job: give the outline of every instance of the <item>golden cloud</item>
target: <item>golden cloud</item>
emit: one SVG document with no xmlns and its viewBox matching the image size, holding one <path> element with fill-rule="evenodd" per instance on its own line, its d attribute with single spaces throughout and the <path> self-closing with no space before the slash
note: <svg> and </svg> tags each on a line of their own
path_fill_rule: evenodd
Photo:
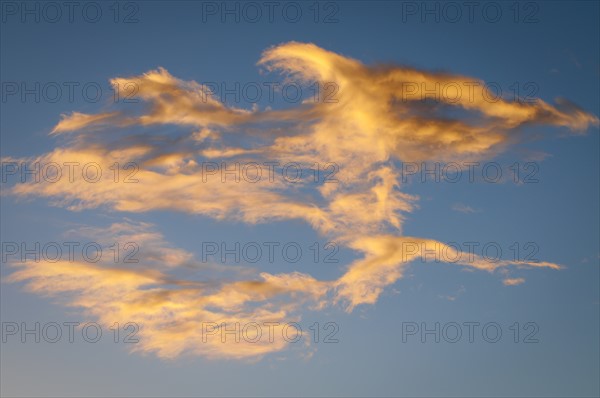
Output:
<svg viewBox="0 0 600 398">
<path fill-rule="evenodd" d="M 138 266 L 125 268 L 84 263 L 15 263 L 9 282 L 25 282 L 28 289 L 37 293 L 66 298 L 66 304 L 79 307 L 104 322 L 122 318 L 143 323 L 142 342 L 134 348 L 170 359 L 184 353 L 208 356 L 255 357 L 287 348 L 286 342 L 226 344 L 202 342 L 203 318 L 223 322 L 286 322 L 296 318 L 305 303 L 314 309 L 343 302 L 348 312 L 360 304 L 374 304 L 383 290 L 400 279 L 406 266 L 418 259 L 426 260 L 430 246 L 438 255 L 457 257 L 456 249 L 435 240 L 402 236 L 403 215 L 414 210 L 418 197 L 402 192 L 397 162 L 487 160 L 519 140 L 522 127 L 534 125 L 558 126 L 577 132 L 599 124 L 598 118 L 563 100 L 552 105 L 538 99 L 531 103 L 492 97 L 481 79 L 396 66 L 371 66 L 310 44 L 291 42 L 267 49 L 258 63 L 262 67 L 302 81 L 336 84 L 335 102 L 304 102 L 290 109 L 246 109 L 225 105 L 205 85 L 178 79 L 162 68 L 135 77 L 112 79 L 120 88 L 134 83 L 137 97 L 145 107 L 90 115 L 76 112 L 63 116 L 50 134 L 62 136 L 65 145 L 24 162 L 96 164 L 106 172 L 113 164 L 131 165 L 128 183 L 121 183 L 124 177 L 106 173 L 93 183 L 81 178 L 19 183 L 7 192 L 18 197 L 43 197 L 74 211 L 102 208 L 128 213 L 168 210 L 251 223 L 300 219 L 310 224 L 318 233 L 333 238 L 362 257 L 350 264 L 338 279 L 322 281 L 298 272 L 274 275 L 260 272 L 250 279 L 234 268 L 233 275 L 210 282 L 176 277 L 186 266 L 217 273 L 194 260 L 193 254 L 170 246 L 147 224 L 127 221 L 104 229 L 91 229 L 94 235 L 111 237 L 122 234 L 152 247 Z M 338 182 L 314 184 L 305 178 L 292 185 L 283 179 L 233 182 L 206 173 L 206 165 L 219 159 L 235 162 L 293 162 L 336 164 Z M 560 269 L 552 262 L 487 261 L 477 256 L 456 264 L 490 272 L 510 266 Z M 447 109 L 462 110 L 461 117 L 448 117 Z M 504 285 L 521 284 L 522 278 L 504 279 Z"/>
</svg>

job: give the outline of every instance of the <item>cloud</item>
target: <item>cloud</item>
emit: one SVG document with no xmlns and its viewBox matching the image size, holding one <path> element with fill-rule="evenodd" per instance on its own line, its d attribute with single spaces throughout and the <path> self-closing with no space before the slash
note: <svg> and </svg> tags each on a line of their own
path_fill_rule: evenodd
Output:
<svg viewBox="0 0 600 398">
<path fill-rule="evenodd" d="M 524 278 L 507 278 L 503 280 L 503 284 L 507 286 L 514 286 L 522 284 L 526 281 L 525 280 Z"/>
<path fill-rule="evenodd" d="M 489 159 L 520 141 L 528 125 L 560 126 L 578 134 L 599 123 L 597 117 L 563 99 L 553 105 L 539 99 L 529 103 L 491 97 L 483 80 L 463 75 L 425 71 L 396 65 L 370 66 L 311 44 L 292 42 L 266 49 L 257 66 L 289 79 L 335 85 L 335 101 L 305 102 L 288 109 L 244 109 L 224 104 L 200 83 L 178 79 L 162 68 L 131 77 L 115 77 L 111 82 L 122 87 L 133 84 L 141 105 L 97 114 L 74 113 L 63 116 L 50 133 L 60 137 L 61 145 L 42 155 L 15 161 L 42 164 L 76 162 L 75 177 L 17 183 L 4 191 L 18 198 L 40 197 L 73 211 L 91 210 L 141 214 L 160 209 L 252 224 L 291 220 L 304 220 L 318 233 L 344 245 L 358 256 L 339 277 L 325 282 L 299 272 L 274 275 L 259 272 L 251 278 L 239 269 L 229 269 L 227 276 L 194 260 L 192 254 L 167 244 L 148 224 L 127 221 L 104 230 L 88 230 L 94 234 L 108 237 L 127 234 L 151 247 L 137 266 L 125 268 L 77 263 L 36 264 L 18 263 L 9 280 L 23 282 L 33 292 L 71 298 L 65 303 L 82 308 L 105 322 L 114 319 L 138 320 L 144 324 L 144 342 L 135 349 L 170 358 L 186 353 L 209 356 L 251 357 L 285 349 L 285 342 L 260 345 L 199 344 L 199 319 L 248 322 L 297 319 L 304 305 L 314 309 L 341 303 L 348 312 L 361 304 L 374 304 L 383 290 L 401 278 L 410 262 L 429 261 L 431 252 L 446 262 L 488 272 L 511 267 L 561 268 L 556 263 L 501 261 L 492 263 L 480 257 L 456 261 L 456 249 L 436 240 L 403 236 L 405 216 L 416 208 L 419 197 L 402 192 L 398 162 L 445 161 L 472 161 Z M 280 176 L 282 165 L 294 162 L 308 170 L 313 164 L 330 165 L 337 182 L 313 181 L 311 171 L 293 183 Z M 272 171 L 277 177 L 250 181 L 240 176 L 243 165 L 262 165 L 278 163 Z M 92 164 L 104 172 L 92 184 L 80 174 L 84 166 Z M 204 279 L 192 278 L 181 270 L 200 267 Z M 472 207 L 456 205 L 454 211 L 475 212 Z M 236 175 L 223 174 L 221 164 Z"/>
<path fill-rule="evenodd" d="M 204 279 L 199 280 L 194 274 L 207 269 L 195 268 L 193 273 L 180 268 L 190 263 L 197 263 L 192 254 L 170 246 L 151 224 L 128 221 L 115 223 L 106 228 L 79 228 L 68 232 L 80 236 L 94 236 L 101 244 L 104 238 L 118 238 L 125 242 L 134 242 L 140 246 L 138 263 L 112 262 L 112 256 L 103 257 L 99 263 L 93 263 L 76 258 L 57 261 L 17 261 L 8 263 L 14 270 L 5 281 L 10 283 L 24 282 L 27 290 L 53 298 L 66 305 L 83 309 L 87 315 L 98 320 L 102 326 L 110 327 L 115 322 L 134 322 L 140 326 L 139 343 L 131 345 L 131 350 L 156 353 L 160 357 L 169 359 L 185 354 L 211 357 L 252 358 L 289 347 L 281 332 L 285 324 L 299 320 L 297 313 L 303 302 L 311 297 L 317 300 L 323 295 L 324 284 L 300 273 L 277 275 L 262 273 L 250 280 L 219 279 L 215 269 L 200 273 Z M 240 328 L 252 323 L 273 325 L 273 340 L 263 338 L 252 343 L 252 338 L 235 340 L 235 335 L 222 342 L 220 333 L 212 334 L 214 327 L 226 323 L 228 329 L 240 323 Z M 280 297 L 302 291 L 305 295 L 303 299 L 285 300 Z M 226 274 L 227 268 L 223 267 L 220 272 Z"/>
<path fill-rule="evenodd" d="M 347 272 L 333 283 L 337 292 L 335 300 L 347 303 L 346 309 L 351 312 L 358 304 L 374 304 L 385 287 L 391 285 L 403 276 L 406 267 L 409 263 L 417 261 L 455 264 L 474 269 L 491 272 L 511 266 L 531 268 L 547 268 L 557 270 L 562 269 L 560 265 L 549 262 L 510 261 L 504 260 L 491 261 L 479 255 L 461 252 L 454 247 L 435 240 L 410 237 L 401 237 L 390 235 L 377 235 L 360 238 L 348 244 L 351 248 L 365 254 L 365 257 L 356 261 L 349 266 Z"/>
<path fill-rule="evenodd" d="M 461 203 L 457 203 L 452 206 L 452 210 L 468 214 L 477 213 L 481 211 L 471 207 Z"/>
</svg>

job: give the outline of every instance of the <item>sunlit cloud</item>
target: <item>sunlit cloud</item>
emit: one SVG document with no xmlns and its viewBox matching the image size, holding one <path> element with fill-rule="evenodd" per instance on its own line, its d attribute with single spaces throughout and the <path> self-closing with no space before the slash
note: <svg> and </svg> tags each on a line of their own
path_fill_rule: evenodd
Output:
<svg viewBox="0 0 600 398">
<path fill-rule="evenodd" d="M 443 161 L 466 161 L 490 159 L 512 145 L 517 145 L 526 126 L 540 125 L 560 127 L 579 133 L 599 123 L 598 118 L 564 99 L 553 105 L 539 99 L 530 103 L 490 97 L 484 82 L 477 78 L 396 66 L 368 66 L 357 60 L 308 44 L 292 42 L 266 49 L 258 63 L 262 69 L 304 82 L 336 83 L 335 102 L 304 102 L 290 109 L 246 109 L 225 105 L 200 83 L 180 80 L 161 68 L 137 76 L 112 78 L 114 85 L 136 84 L 140 106 L 96 114 L 65 114 L 51 131 L 62 144 L 46 154 L 18 161 L 33 163 L 96 163 L 106 172 L 114 163 L 138 165 L 125 174 L 132 180 L 122 184 L 124 176 L 105 175 L 92 184 L 82 179 L 17 183 L 7 193 L 19 198 L 41 197 L 69 210 L 105 209 L 127 214 L 166 210 L 255 224 L 291 220 L 304 220 L 319 234 L 335 240 L 356 253 L 358 259 L 347 265 L 340 277 L 325 281 L 297 272 L 274 275 L 258 271 L 252 277 L 235 267 L 224 274 L 195 260 L 193 254 L 171 246 L 148 224 L 128 221 L 103 229 L 87 230 L 97 236 L 126 235 L 151 247 L 137 266 L 128 268 L 82 263 L 15 263 L 9 282 L 23 282 L 30 291 L 55 297 L 105 322 L 120 318 L 143 323 L 142 342 L 134 348 L 170 359 L 185 353 L 214 357 L 252 358 L 287 348 L 286 341 L 252 344 L 201 343 L 203 318 L 220 322 L 288 322 L 299 318 L 304 308 L 315 310 L 338 304 L 350 313 L 358 304 L 375 304 L 383 291 L 403 277 L 406 267 L 417 261 L 430 261 L 431 247 L 443 262 L 492 273 L 510 267 L 561 269 L 553 262 L 489 261 L 478 256 L 454 261 L 459 255 L 455 248 L 431 239 L 403 236 L 404 217 L 418 206 L 418 197 L 402 191 L 398 162 Z M 308 176 L 292 184 L 282 178 L 234 181 L 208 172 L 207 162 L 266 163 L 336 164 L 336 183 L 314 183 Z M 441 92 L 434 102 L 425 98 L 432 88 L 463 90 L 459 96 Z M 191 279 L 181 269 L 201 269 L 213 279 Z M 466 214 L 478 211 L 458 203 L 452 209 Z M 522 277 L 502 281 L 509 286 L 524 283 Z M 453 118 L 447 111 L 458 110 Z"/>
<path fill-rule="evenodd" d="M 309 298 L 316 302 L 323 294 L 325 285 L 302 273 L 275 275 L 259 272 L 252 281 L 233 279 L 246 274 L 237 275 L 226 267 L 209 269 L 189 252 L 170 246 L 151 224 L 127 221 L 104 228 L 79 228 L 68 233 L 95 237 L 101 244 L 104 239 L 121 239 L 125 242 L 134 242 L 140 246 L 138 262 L 134 264 L 117 263 L 104 259 L 96 263 L 75 259 L 55 261 L 13 261 L 9 265 L 16 270 L 7 277 L 6 282 L 25 282 L 26 290 L 46 296 L 66 305 L 79 308 L 108 328 L 115 322 L 132 322 L 140 325 L 139 343 L 131 345 L 131 350 L 153 352 L 164 358 L 173 358 L 183 354 L 239 358 L 254 357 L 281 350 L 289 345 L 282 336 L 281 330 L 284 325 L 299 319 L 297 311 Z M 230 328 L 237 323 L 243 326 L 251 323 L 272 324 L 273 340 L 265 338 L 253 342 L 231 337 L 223 343 L 220 334 L 208 334 L 214 330 L 205 325 L 220 325 L 225 322 Z M 296 300 L 280 299 L 284 295 L 290 296 L 295 292 L 302 292 L 304 297 Z M 193 270 L 181 269 L 190 265 L 196 265 Z M 198 280 L 198 272 L 204 278 Z"/>
<path fill-rule="evenodd" d="M 524 278 L 508 278 L 503 280 L 503 284 L 507 286 L 514 286 L 522 284 L 526 281 L 525 280 Z"/>
</svg>

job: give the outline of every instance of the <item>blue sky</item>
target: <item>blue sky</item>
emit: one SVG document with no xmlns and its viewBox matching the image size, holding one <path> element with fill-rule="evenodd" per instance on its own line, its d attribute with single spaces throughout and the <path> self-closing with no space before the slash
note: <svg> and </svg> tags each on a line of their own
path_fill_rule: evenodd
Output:
<svg viewBox="0 0 600 398">
<path fill-rule="evenodd" d="M 599 4 L 591 1 L 518 3 L 518 23 L 513 2 L 492 3 L 503 11 L 498 23 L 490 23 L 480 12 L 489 2 L 477 3 L 472 24 L 465 8 L 458 23 L 405 13 L 422 2 L 320 2 L 317 24 L 311 2 L 296 2 L 304 14 L 293 24 L 276 10 L 272 24 L 264 15 L 258 23 L 220 18 L 222 3 L 141 1 L 122 4 L 117 24 L 109 2 L 98 2 L 103 15 L 93 24 L 76 11 L 73 23 L 23 20 L 2 2 L 1 44 L 2 111 L 0 121 L 3 174 L 9 162 L 75 160 L 96 156 L 140 163 L 140 184 L 22 184 L 11 174 L 2 185 L 1 242 L 103 242 L 139 242 L 140 264 L 67 263 L 68 276 L 51 264 L 19 265 L 15 255 L 2 262 L 1 313 L 4 337 L 6 323 L 100 322 L 104 333 L 99 343 L 76 341 L 21 343 L 19 335 L 7 335 L 1 346 L 2 395 L 15 396 L 598 396 L 599 392 L 599 142 L 597 120 L 600 105 Z M 277 179 L 273 185 L 212 183 L 203 190 L 179 162 L 272 160 L 336 162 L 341 180 L 329 194 L 310 181 L 301 186 Z M 410 77 L 417 70 L 430 85 L 437 80 L 496 82 L 507 101 L 478 103 L 475 109 L 428 103 L 386 107 L 395 90 L 394 73 Z M 250 101 L 216 100 L 211 109 L 192 101 L 196 83 L 242 84 L 287 81 L 310 90 L 312 82 L 339 84 L 339 103 L 303 105 L 285 101 L 279 92 L 271 102 L 265 95 L 254 107 Z M 198 342 L 196 334 L 182 331 L 222 319 L 264 320 L 264 310 L 282 322 L 299 322 L 305 334 L 301 343 L 264 345 L 255 353 L 251 345 Z M 496 162 L 504 172 L 502 181 L 421 182 L 415 177 L 372 198 L 372 186 L 394 180 L 384 170 L 402 171 L 402 164 L 423 162 Z M 387 265 L 380 253 L 388 236 L 433 242 L 477 242 L 479 261 L 461 265 L 415 258 L 405 263 Z M 203 242 L 268 242 L 297 243 L 305 253 L 301 261 L 201 263 Z M 419 334 L 402 339 L 408 322 L 424 326 L 495 322 L 502 328 L 502 340 L 490 344 L 478 333 L 473 342 L 421 341 Z M 79 88 L 55 102 L 8 92 L 11 87 L 35 87 L 35 83 L 99 83 L 104 96 L 97 102 L 87 101 Z M 130 297 L 143 297 L 150 288 L 136 278 L 148 277 L 163 293 L 183 290 L 183 281 L 199 282 L 187 296 L 164 300 L 162 309 L 113 310 L 133 307 Z M 500 265 L 482 259 L 481 247 L 492 242 L 502 248 L 502 262 L 513 260 L 512 244 L 537 248 L 536 259 L 562 269 L 523 263 Z M 140 82 L 141 102 L 114 104 L 108 80 Z M 141 323 L 139 344 L 113 343 L 111 323 Z M 521 94 L 535 87 L 535 97 L 550 106 L 520 120 L 528 105 L 511 105 L 516 86 Z M 237 294 L 254 294 L 254 288 L 231 281 L 260 280 L 281 294 L 238 304 Z M 337 263 L 312 262 L 309 246 L 338 242 Z M 512 164 L 535 163 L 537 183 L 514 183 Z M 454 125 L 444 123 L 450 117 L 470 125 L 461 137 L 449 141 L 437 140 Z M 87 120 L 72 128 L 77 114 L 101 115 L 121 111 L 100 127 Z M 178 280 L 178 289 L 163 286 L 145 272 L 152 268 Z M 322 343 L 326 322 L 336 322 L 338 343 Z M 109 269 L 132 270 L 133 283 L 113 281 Z M 529 321 L 537 326 L 537 343 L 523 343 Z M 320 342 L 306 344 L 315 321 L 321 326 Z M 161 316 L 171 310 L 169 322 L 185 321 L 176 334 Z M 198 313 L 206 288 L 215 302 Z M 232 158 L 219 151 L 242 147 L 241 155 Z M 148 157 L 125 151 L 148 147 L 153 151 Z M 153 123 L 129 122 L 141 114 L 154 119 Z M 443 128 L 428 136 L 431 121 L 439 121 Z M 519 343 L 513 342 L 515 321 L 520 325 Z M 68 209 L 73 200 L 84 201 L 79 210 Z M 561 107 L 558 96 L 578 105 Z M 122 23 L 129 11 L 138 22 Z M 305 109 L 313 110 L 319 117 L 311 122 Z M 322 23 L 328 12 L 338 22 Z M 215 3 L 217 15 L 205 13 Z M 530 12 L 537 22 L 523 22 Z M 415 125 L 403 124 L 417 114 Z M 364 267 L 363 259 L 379 259 Z M 175 155 L 173 165 L 163 155 Z"/>
</svg>

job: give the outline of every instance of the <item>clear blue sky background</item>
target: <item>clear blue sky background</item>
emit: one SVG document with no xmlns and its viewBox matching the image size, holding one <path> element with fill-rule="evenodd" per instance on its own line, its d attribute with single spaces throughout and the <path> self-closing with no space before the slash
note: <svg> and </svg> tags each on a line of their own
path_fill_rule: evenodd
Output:
<svg viewBox="0 0 600 398">
<path fill-rule="evenodd" d="M 267 395 L 490 396 L 597 396 L 599 392 L 599 130 L 591 128 L 587 135 L 573 136 L 554 128 L 536 128 L 540 138 L 524 145 L 525 149 L 551 154 L 540 163 L 539 184 L 411 184 L 406 191 L 420 195 L 419 209 L 409 215 L 403 229 L 406 235 L 424 236 L 443 241 L 496 241 L 506 248 L 513 242 L 536 242 L 540 249 L 537 258 L 565 265 L 567 269 L 522 271 L 528 282 L 514 287 L 503 286 L 499 277 L 485 272 L 463 272 L 459 267 L 442 264 L 414 264 L 409 273 L 382 296 L 376 305 L 360 307 L 350 314 L 335 308 L 303 315 L 303 323 L 334 321 L 340 325 L 339 344 L 319 344 L 312 359 L 274 354 L 256 362 L 195 358 L 165 362 L 151 355 L 129 354 L 123 344 L 22 344 L 15 339 L 1 346 L 2 395 L 105 396 Z M 563 96 L 598 116 L 600 83 L 600 59 L 599 2 L 590 1 L 539 1 L 538 24 L 514 23 L 510 14 L 493 25 L 476 13 L 474 23 L 420 21 L 417 16 L 402 20 L 402 2 L 339 2 L 338 23 L 314 23 L 309 15 L 292 25 L 276 14 L 275 23 L 221 22 L 216 16 L 202 22 L 202 2 L 139 1 L 138 24 L 115 24 L 109 16 L 94 24 L 84 22 L 78 14 L 74 23 L 22 23 L 14 16 L 1 24 L 1 81 L 101 82 L 106 89 L 110 77 L 135 75 L 161 66 L 180 79 L 200 81 L 261 81 L 255 64 L 266 47 L 289 41 L 309 42 L 367 63 L 399 63 L 429 70 L 444 70 L 499 83 L 505 89 L 515 82 L 536 82 L 540 88 L 537 95 L 548 102 Z M 44 200 L 20 201 L 4 196 L 1 203 L 2 241 L 53 241 L 73 224 L 106 225 L 125 216 L 155 223 L 168 241 L 199 255 L 198 242 L 205 240 L 271 240 L 312 242 L 320 239 L 308 225 L 292 222 L 254 226 L 223 222 L 171 212 L 156 212 L 140 215 L 86 211 L 79 213 L 49 206 Z M 78 95 L 75 102 L 37 103 L 10 100 L 1 104 L 1 155 L 17 157 L 42 154 L 57 145 L 48 133 L 66 111 L 97 112 L 103 105 L 86 103 Z M 539 324 L 538 344 L 514 344 L 508 334 L 496 345 L 478 339 L 475 343 L 439 344 L 401 341 L 401 323 L 406 322 L 499 322 L 506 333 L 513 322 Z M 80 320 L 80 316 L 43 298 L 25 293 L 18 284 L 1 284 L 1 321 L 36 322 Z M 329 279 L 354 257 L 346 251 L 339 254 L 340 264 L 308 265 L 300 271 Z M 496 160 L 504 165 L 529 159 L 523 152 L 511 151 Z M 451 211 L 454 203 L 464 203 L 481 210 L 473 215 Z M 498 2 L 508 15 L 512 2 Z M 293 271 L 292 264 L 283 264 L 281 272 Z M 109 2 L 101 4 L 107 14 Z"/>
</svg>

